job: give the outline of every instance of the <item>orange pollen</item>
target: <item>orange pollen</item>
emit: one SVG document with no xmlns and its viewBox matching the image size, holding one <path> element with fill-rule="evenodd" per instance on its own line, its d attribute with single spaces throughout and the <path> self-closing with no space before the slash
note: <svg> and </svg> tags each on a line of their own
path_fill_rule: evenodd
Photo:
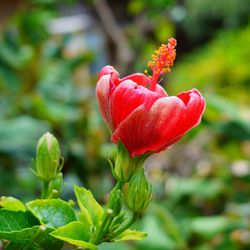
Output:
<svg viewBox="0 0 250 250">
<path fill-rule="evenodd" d="M 159 48 L 158 50 L 155 50 L 153 55 L 151 56 L 152 60 L 148 62 L 148 67 L 152 70 L 151 85 L 150 89 L 154 89 L 157 82 L 158 78 L 161 74 L 166 73 L 170 71 L 170 67 L 172 66 L 176 56 L 176 52 L 175 48 L 177 44 L 177 40 L 173 38 L 169 38 L 167 46 L 166 44 L 162 44 Z"/>
</svg>

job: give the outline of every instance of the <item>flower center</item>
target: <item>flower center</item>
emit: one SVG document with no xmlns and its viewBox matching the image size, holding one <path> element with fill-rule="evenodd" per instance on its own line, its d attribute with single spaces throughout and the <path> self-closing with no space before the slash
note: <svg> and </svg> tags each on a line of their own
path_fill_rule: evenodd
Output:
<svg viewBox="0 0 250 250">
<path fill-rule="evenodd" d="M 176 56 L 176 52 L 175 48 L 177 44 L 177 41 L 173 38 L 169 38 L 167 46 L 166 44 L 162 44 L 159 48 L 159 49 L 153 52 L 155 53 L 151 56 L 152 60 L 148 62 L 148 66 L 152 71 L 152 75 L 147 75 L 150 79 L 150 84 L 149 89 L 151 90 L 155 90 L 155 89 L 159 76 L 165 73 L 170 72 L 170 67 L 172 66 Z M 148 72 L 146 69 L 145 71 L 146 75 Z"/>
</svg>

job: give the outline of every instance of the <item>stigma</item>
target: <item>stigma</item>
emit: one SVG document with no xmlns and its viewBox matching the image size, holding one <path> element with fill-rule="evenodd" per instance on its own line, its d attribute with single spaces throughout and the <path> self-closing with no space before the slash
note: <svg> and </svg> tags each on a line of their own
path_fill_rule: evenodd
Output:
<svg viewBox="0 0 250 250">
<path fill-rule="evenodd" d="M 169 38 L 167 46 L 166 44 L 162 44 L 159 48 L 158 50 L 154 51 L 154 54 L 150 57 L 153 59 L 148 62 L 148 66 L 151 70 L 152 71 L 152 75 L 148 75 L 148 76 L 150 80 L 150 85 L 149 89 L 151 90 L 155 90 L 155 89 L 159 76 L 165 73 L 166 73 L 170 72 L 170 68 L 173 64 L 176 56 L 176 52 L 175 48 L 177 44 L 177 40 L 173 38 Z M 148 72 L 146 69 L 145 73 L 148 74 Z"/>
</svg>

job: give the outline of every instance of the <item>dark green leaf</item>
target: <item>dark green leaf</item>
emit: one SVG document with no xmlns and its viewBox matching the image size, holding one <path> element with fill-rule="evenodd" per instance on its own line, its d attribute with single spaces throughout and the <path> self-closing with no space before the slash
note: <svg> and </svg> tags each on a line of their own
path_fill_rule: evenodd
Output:
<svg viewBox="0 0 250 250">
<path fill-rule="evenodd" d="M 22 250 L 25 246 L 25 244 L 15 243 L 16 242 L 12 242 L 8 243 L 8 245 L 3 249 L 6 250 Z"/>
<path fill-rule="evenodd" d="M 0 231 L 0 238 L 3 239 L 10 241 L 12 241 L 18 243 L 27 243 L 35 236 L 39 229 L 39 226 L 35 226 L 31 228 L 26 228 L 21 230 L 8 232 L 4 232 Z"/>
<path fill-rule="evenodd" d="M 19 231 L 23 229 L 32 227 L 38 225 L 39 223 L 35 217 L 29 212 L 17 211 L 13 211 L 2 209 L 0 209 L 0 222 L 1 220 L 0 227 L 0 232 L 6 232 Z"/>
<path fill-rule="evenodd" d="M 47 228 L 45 232 L 40 236 L 36 242 L 42 249 L 51 250 L 59 250 L 61 249 L 63 245 L 63 241 L 57 239 L 51 236 L 50 234 L 53 230 L 54 229 Z"/>
</svg>

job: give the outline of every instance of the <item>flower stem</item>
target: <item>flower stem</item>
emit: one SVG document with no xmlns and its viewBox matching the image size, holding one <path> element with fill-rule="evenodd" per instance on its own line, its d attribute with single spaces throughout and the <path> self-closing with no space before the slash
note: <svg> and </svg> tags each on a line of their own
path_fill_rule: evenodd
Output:
<svg viewBox="0 0 250 250">
<path fill-rule="evenodd" d="M 34 236 L 32 237 L 30 241 L 23 249 L 23 250 L 27 250 L 30 249 L 31 245 L 32 247 L 36 241 L 37 241 L 41 234 L 43 232 L 47 229 L 46 228 L 44 225 L 40 225 L 38 229 Z"/>
<path fill-rule="evenodd" d="M 131 226 L 137 219 L 139 215 L 139 213 L 133 213 L 133 215 L 127 223 L 123 226 L 111 234 L 110 239 L 114 239 L 116 237 Z"/>
<path fill-rule="evenodd" d="M 113 209 L 112 204 L 114 204 L 113 196 L 110 196 L 110 198 L 108 202 L 107 207 L 103 216 L 102 222 L 100 226 L 97 230 L 95 237 L 91 240 L 91 243 L 98 245 L 102 240 L 105 235 L 108 231 L 111 224 L 114 218 L 113 213 L 112 215 Z M 115 186 L 112 191 L 117 190 L 121 190 L 123 186 L 123 184 L 121 181 L 117 181 L 116 185 Z"/>
<path fill-rule="evenodd" d="M 44 199 L 48 198 L 49 194 L 48 192 L 49 190 L 49 183 L 51 182 L 47 181 L 43 181 L 43 187 L 42 191 L 41 198 Z"/>
</svg>

